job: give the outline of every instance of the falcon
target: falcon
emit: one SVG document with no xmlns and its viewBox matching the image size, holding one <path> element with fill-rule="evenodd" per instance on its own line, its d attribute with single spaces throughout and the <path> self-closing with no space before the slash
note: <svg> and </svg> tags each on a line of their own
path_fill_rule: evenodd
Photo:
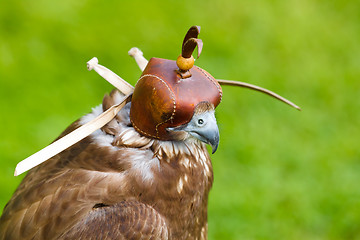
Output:
<svg viewBox="0 0 360 240">
<path fill-rule="evenodd" d="M 253 85 L 239 82 L 215 79 L 206 71 L 194 65 L 193 51 L 197 47 L 199 56 L 202 49 L 202 41 L 197 38 L 200 31 L 200 27 L 194 26 L 187 33 L 183 42 L 181 54 L 176 61 L 154 58 L 147 61 L 136 48 L 131 52 L 143 73 L 134 88 L 105 67 L 97 64 L 96 59 L 89 62 L 89 69 L 94 69 L 117 88 L 103 98 L 102 104 L 96 107 L 89 113 L 73 123 L 50 145 L 17 165 L 16 175 L 34 166 L 26 175 L 6 206 L 0 219 L 0 239 L 207 239 L 208 224 L 207 219 L 208 196 L 213 182 L 213 169 L 206 145 L 210 145 L 214 154 L 219 144 L 219 131 L 215 116 L 215 110 L 222 98 L 222 89 L 220 85 L 234 85 L 251 88 L 267 93 L 293 106 L 298 107 L 274 93 Z"/>
</svg>

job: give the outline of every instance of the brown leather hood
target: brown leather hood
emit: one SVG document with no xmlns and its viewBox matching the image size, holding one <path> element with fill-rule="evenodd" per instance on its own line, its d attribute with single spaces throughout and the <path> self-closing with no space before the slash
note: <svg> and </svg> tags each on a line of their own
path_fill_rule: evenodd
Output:
<svg viewBox="0 0 360 240">
<path fill-rule="evenodd" d="M 143 72 L 135 87 L 131 102 L 130 118 L 133 125 L 136 130 L 145 136 L 163 140 L 172 140 L 166 129 L 166 128 L 179 126 L 188 123 L 191 119 L 194 113 L 194 109 L 198 103 L 205 101 L 212 103 L 215 107 L 220 103 L 222 95 L 222 90 L 218 82 L 208 73 L 204 70 L 194 65 L 189 71 L 191 75 L 190 77 L 182 78 L 178 71 L 178 67 L 175 61 L 157 58 L 152 58 Z"/>
</svg>

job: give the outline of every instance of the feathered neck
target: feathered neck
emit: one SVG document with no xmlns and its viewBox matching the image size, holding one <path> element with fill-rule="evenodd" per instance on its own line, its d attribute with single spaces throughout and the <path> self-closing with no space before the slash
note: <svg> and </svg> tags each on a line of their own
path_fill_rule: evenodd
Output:
<svg viewBox="0 0 360 240">
<path fill-rule="evenodd" d="M 106 146 L 110 146 L 115 148 L 124 147 L 142 149 L 142 150 L 149 149 L 153 151 L 155 156 L 168 162 L 172 159 L 180 154 L 190 155 L 195 153 L 194 150 L 199 154 L 201 154 L 200 158 L 205 158 L 204 153 L 208 154 L 205 144 L 194 138 L 189 135 L 186 138 L 182 137 L 181 141 L 163 141 L 146 137 L 137 132 L 130 122 L 130 112 L 131 102 L 129 102 L 117 115 L 116 117 L 101 129 L 94 132 L 91 136 L 99 145 Z M 121 102 L 124 96 L 118 90 L 113 90 L 110 94 L 105 96 L 102 104 L 92 109 L 92 112 L 81 118 L 80 124 L 84 124 L 95 118 L 108 108 L 117 103 Z"/>
</svg>

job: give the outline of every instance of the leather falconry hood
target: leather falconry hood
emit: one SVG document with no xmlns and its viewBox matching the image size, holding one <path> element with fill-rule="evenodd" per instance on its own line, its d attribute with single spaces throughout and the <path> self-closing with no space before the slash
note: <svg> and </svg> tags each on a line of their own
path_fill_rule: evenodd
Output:
<svg viewBox="0 0 360 240">
<path fill-rule="evenodd" d="M 222 90 L 220 84 L 206 71 L 194 65 L 194 59 L 192 54 L 196 46 L 198 47 L 198 57 L 200 56 L 202 48 L 202 40 L 197 38 L 200 31 L 200 27 L 194 26 L 190 28 L 185 37 L 182 46 L 182 52 L 176 61 L 157 58 L 151 58 L 143 72 L 135 87 L 131 102 L 130 117 L 132 124 L 137 131 L 145 136 L 162 140 L 171 140 L 171 136 L 167 130 L 170 127 L 176 127 L 188 123 L 191 119 L 194 113 L 195 107 L 201 102 L 208 102 L 216 106 L 220 103 L 222 95 Z"/>
</svg>

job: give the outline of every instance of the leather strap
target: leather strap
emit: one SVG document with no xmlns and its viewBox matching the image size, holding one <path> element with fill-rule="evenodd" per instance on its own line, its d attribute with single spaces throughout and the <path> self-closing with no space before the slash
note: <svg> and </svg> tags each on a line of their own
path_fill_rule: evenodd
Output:
<svg viewBox="0 0 360 240">
<path fill-rule="evenodd" d="M 295 104 L 281 96 L 267 89 L 251 84 L 243 82 L 238 81 L 224 80 L 220 79 L 216 79 L 220 85 L 238 86 L 241 87 L 248 88 L 254 90 L 259 91 L 266 94 L 271 96 L 293 107 L 297 109 L 297 110 L 301 110 L 301 108 Z"/>
<path fill-rule="evenodd" d="M 78 128 L 70 133 L 30 156 L 17 164 L 14 175 L 17 176 L 23 173 L 44 162 L 64 150 L 80 141 L 105 125 L 115 117 L 120 110 L 124 107 L 126 103 L 130 101 L 132 94 L 130 94 L 125 97 L 121 103 L 114 105 L 94 119 Z"/>
</svg>

